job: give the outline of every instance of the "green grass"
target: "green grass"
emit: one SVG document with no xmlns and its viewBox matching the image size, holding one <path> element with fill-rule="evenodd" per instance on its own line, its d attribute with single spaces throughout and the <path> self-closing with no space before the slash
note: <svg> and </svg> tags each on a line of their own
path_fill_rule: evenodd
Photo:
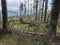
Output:
<svg viewBox="0 0 60 45">
<path fill-rule="evenodd" d="M 30 40 L 29 38 L 28 41 L 24 38 L 22 37 L 21 41 L 20 39 L 19 42 L 15 42 L 17 41 L 13 39 L 12 35 L 5 35 L 4 37 L 0 37 L 0 43 L 7 45 L 6 44 L 7 41 L 8 45 L 17 45 L 15 44 L 22 45 L 37 45 L 37 41 L 38 42 L 35 38 L 34 37 L 33 35 Z M 45 42 L 41 40 L 39 42 L 41 44 L 45 44 Z M 15 38 L 15 37 L 14 36 L 14 38 Z M 16 39 L 17 39 L 17 38 L 16 37 Z"/>
<path fill-rule="evenodd" d="M 18 29 L 23 28 L 21 29 L 25 29 L 29 26 L 26 24 L 16 24 L 12 26 L 14 27 L 12 28 Z"/>
<path fill-rule="evenodd" d="M 7 42 L 9 45 L 14 45 L 15 43 L 13 40 L 12 35 L 7 35 L 9 34 L 6 35 L 2 37 L 0 37 L 0 42 L 1 44 L 5 44 L 6 45 Z"/>
</svg>

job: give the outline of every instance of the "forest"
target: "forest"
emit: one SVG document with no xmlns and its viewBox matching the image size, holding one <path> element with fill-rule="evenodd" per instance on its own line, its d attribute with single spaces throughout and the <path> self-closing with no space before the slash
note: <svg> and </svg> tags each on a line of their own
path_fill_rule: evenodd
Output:
<svg viewBox="0 0 60 45">
<path fill-rule="evenodd" d="M 52 1 L 48 0 L 23 0 L 25 1 L 20 0 L 17 2 L 20 2 L 16 4 L 20 4 L 19 5 L 18 9 L 19 7 L 18 11 L 19 9 L 18 13 L 17 11 L 13 12 L 14 11 L 8 11 L 8 6 L 6 5 L 8 5 L 7 1 L 9 0 L 1 0 L 1 4 L 0 19 L 0 45 L 60 45 L 60 0 L 50 0 Z M 13 9 L 11 6 L 10 8 L 13 10 Z M 11 13 L 8 13 L 9 12 Z"/>
</svg>

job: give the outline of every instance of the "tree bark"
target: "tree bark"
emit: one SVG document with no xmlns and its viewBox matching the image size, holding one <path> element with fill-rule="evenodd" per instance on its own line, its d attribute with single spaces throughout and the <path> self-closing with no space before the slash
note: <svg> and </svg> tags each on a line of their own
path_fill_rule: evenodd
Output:
<svg viewBox="0 0 60 45">
<path fill-rule="evenodd" d="M 2 9 L 2 13 L 3 23 L 3 31 L 6 33 L 8 30 L 8 26 L 7 28 L 8 21 L 7 16 L 8 18 L 7 13 L 7 9 L 6 0 L 1 0 Z"/>
<path fill-rule="evenodd" d="M 49 33 L 51 40 L 55 40 L 56 39 L 56 35 L 57 25 L 59 14 L 60 2 L 60 0 L 53 0 L 53 3 L 51 13 L 50 26 L 50 30 L 49 28 L 50 33 Z"/>
<path fill-rule="evenodd" d="M 42 6 L 42 10 L 41 19 L 42 22 L 43 18 L 44 8 L 44 0 L 43 0 Z"/>
<path fill-rule="evenodd" d="M 44 24 L 46 21 L 46 17 L 47 13 L 48 1 L 49 0 L 45 0 L 45 11 L 44 20 Z"/>
<path fill-rule="evenodd" d="M 29 13 L 29 0 L 28 1 L 28 20 L 30 20 Z"/>
<path fill-rule="evenodd" d="M 36 0 L 36 22 L 38 18 L 37 14 L 38 10 L 38 0 Z"/>
</svg>

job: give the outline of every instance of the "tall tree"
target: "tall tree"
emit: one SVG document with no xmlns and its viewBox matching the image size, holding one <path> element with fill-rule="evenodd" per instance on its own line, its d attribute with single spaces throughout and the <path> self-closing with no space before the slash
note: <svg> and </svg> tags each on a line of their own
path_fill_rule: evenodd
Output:
<svg viewBox="0 0 60 45">
<path fill-rule="evenodd" d="M 48 1 L 49 0 L 45 0 L 45 11 L 44 15 L 45 13 L 44 18 L 44 24 L 46 21 L 46 17 L 47 13 Z"/>
<path fill-rule="evenodd" d="M 32 16 L 32 4 L 30 4 L 30 20 Z"/>
<path fill-rule="evenodd" d="M 7 13 L 7 9 L 6 0 L 1 0 L 2 9 L 2 13 L 3 23 L 3 31 L 6 33 L 8 29 L 7 25 L 8 23 L 8 21 L 7 16 L 8 18 Z"/>
<path fill-rule="evenodd" d="M 37 14 L 38 10 L 38 0 L 36 0 L 36 21 L 38 18 Z"/>
<path fill-rule="evenodd" d="M 42 22 L 44 10 L 44 0 L 41 1 L 43 1 L 42 4 L 42 9 L 41 20 Z"/>
<path fill-rule="evenodd" d="M 20 18 L 21 20 L 21 15 L 23 12 L 23 3 L 21 3 L 20 8 Z"/>
<path fill-rule="evenodd" d="M 22 19 L 23 9 L 23 3 L 21 3 L 21 0 L 20 1 L 20 8 L 19 6 L 20 10 L 20 22 L 23 23 L 23 17 Z"/>
<path fill-rule="evenodd" d="M 49 35 L 51 36 L 49 37 L 55 40 L 56 39 L 56 35 L 57 25 L 59 15 L 60 7 L 60 0 L 53 0 L 53 3 L 51 13 L 50 26 L 50 30 L 48 31 L 50 31 Z"/>
<path fill-rule="evenodd" d="M 40 11 L 41 7 L 40 9 L 41 5 L 40 3 L 42 2 L 39 0 L 38 1 L 39 5 L 38 3 L 39 11 L 39 21 L 40 19 Z"/>
<path fill-rule="evenodd" d="M 36 19 L 34 20 L 37 20 L 38 16 L 37 17 L 38 7 L 38 0 L 34 0 L 34 9 L 36 10 L 35 14 L 36 12 Z"/>
<path fill-rule="evenodd" d="M 28 21 L 30 17 L 29 16 L 29 0 L 28 1 Z"/>
<path fill-rule="evenodd" d="M 26 0 L 23 7 L 24 7 L 24 13 L 26 16 Z"/>
<path fill-rule="evenodd" d="M 31 12 L 32 15 L 32 4 L 30 4 L 31 9 L 30 13 Z"/>
<path fill-rule="evenodd" d="M 33 9 L 34 17 L 36 17 L 36 14 L 35 16 L 36 12 L 36 5 L 34 1 L 33 5 Z M 35 20 L 36 20 L 36 19 L 35 18 Z"/>
</svg>

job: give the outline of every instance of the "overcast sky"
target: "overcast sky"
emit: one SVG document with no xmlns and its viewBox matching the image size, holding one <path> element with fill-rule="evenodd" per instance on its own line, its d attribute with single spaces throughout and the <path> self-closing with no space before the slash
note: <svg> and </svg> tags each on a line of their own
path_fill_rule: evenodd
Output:
<svg viewBox="0 0 60 45">
<path fill-rule="evenodd" d="M 8 10 L 19 10 L 20 0 L 7 0 L 7 6 Z M 50 6 L 51 0 L 48 0 L 49 4 L 48 8 L 49 7 L 50 10 Z M 30 0 L 30 4 L 33 3 L 33 0 Z M 1 0 L 0 1 L 0 11 L 1 9 Z M 21 0 L 21 2 L 24 2 L 25 0 Z M 27 1 L 29 0 L 26 0 Z M 28 3 L 27 4 L 28 6 Z"/>
</svg>

